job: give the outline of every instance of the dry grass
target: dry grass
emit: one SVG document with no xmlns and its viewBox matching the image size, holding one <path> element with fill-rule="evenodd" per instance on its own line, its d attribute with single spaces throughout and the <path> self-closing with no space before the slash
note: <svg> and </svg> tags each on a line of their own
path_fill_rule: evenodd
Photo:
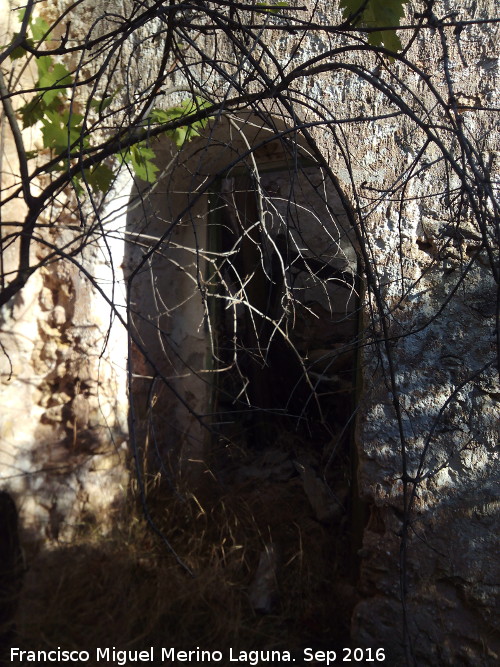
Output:
<svg viewBox="0 0 500 667">
<path fill-rule="evenodd" d="M 193 578 L 183 570 L 150 529 L 137 508 L 130 508 L 112 534 L 105 537 L 90 523 L 74 543 L 40 552 L 32 561 L 26 579 L 17 621 L 19 634 L 16 645 L 24 649 L 60 648 L 87 650 L 93 655 L 96 647 L 116 647 L 120 649 L 142 649 L 152 646 L 189 650 L 197 647 L 228 652 L 229 648 L 251 650 L 268 648 L 297 649 L 311 641 L 344 639 L 349 618 L 340 619 L 335 591 L 340 574 L 336 566 L 338 546 L 334 526 L 323 526 L 314 520 L 298 479 L 294 478 L 283 483 L 264 482 L 258 486 L 243 485 L 222 496 L 201 502 L 191 497 L 183 501 L 170 497 L 160 489 L 152 490 L 147 501 L 151 514 L 178 554 L 195 574 Z M 278 579 L 279 599 L 272 614 L 256 614 L 249 603 L 248 590 L 265 543 L 275 543 L 279 557 Z"/>
</svg>

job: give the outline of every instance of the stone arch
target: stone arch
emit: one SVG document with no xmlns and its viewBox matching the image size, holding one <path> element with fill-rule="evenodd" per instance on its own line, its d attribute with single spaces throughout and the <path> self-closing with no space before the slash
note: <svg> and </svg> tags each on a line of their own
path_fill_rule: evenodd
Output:
<svg viewBox="0 0 500 667">
<path fill-rule="evenodd" d="M 267 445 L 281 416 L 300 424 L 313 406 L 315 419 L 328 429 L 334 411 L 349 412 L 353 393 L 358 301 L 356 256 L 347 216 L 338 193 L 297 137 L 284 123 L 250 114 L 233 114 L 212 123 L 203 135 L 179 152 L 167 141 L 158 152 L 163 175 L 149 196 L 129 215 L 126 260 L 135 343 L 132 352 L 132 428 L 138 442 L 147 443 L 150 471 L 181 472 L 205 471 L 215 432 L 225 440 L 232 437 L 224 421 L 233 422 L 247 444 Z M 325 403 L 324 396 L 338 397 Z"/>
</svg>

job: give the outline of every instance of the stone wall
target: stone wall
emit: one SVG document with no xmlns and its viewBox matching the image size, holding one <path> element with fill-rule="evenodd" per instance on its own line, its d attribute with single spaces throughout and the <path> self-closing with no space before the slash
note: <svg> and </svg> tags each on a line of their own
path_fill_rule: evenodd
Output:
<svg viewBox="0 0 500 667">
<path fill-rule="evenodd" d="M 362 353 L 363 388 L 360 395 L 356 439 L 359 456 L 359 484 L 369 509 L 361 553 L 361 591 L 365 598 L 353 612 L 353 638 L 364 645 L 390 647 L 394 660 L 403 660 L 404 651 L 393 631 L 403 628 L 401 585 L 406 589 L 407 637 L 418 665 L 496 663 L 499 647 L 497 640 L 498 568 L 497 558 L 498 504 L 499 382 L 495 336 L 497 288 L 477 220 L 470 211 L 459 218 L 452 197 L 443 196 L 448 182 L 453 189 L 463 187 L 455 175 L 448 175 L 439 151 L 434 146 L 424 152 L 417 176 L 411 180 L 405 193 L 381 194 L 375 206 L 371 201 L 395 182 L 405 165 L 409 169 L 423 144 L 423 136 L 407 117 L 359 125 L 348 141 L 354 179 L 363 207 L 372 207 L 365 220 L 371 256 L 387 317 L 389 345 L 370 343 L 381 336 L 380 305 L 372 301 L 377 313 L 367 324 L 367 344 Z M 495 106 L 499 67 L 492 58 L 494 37 L 488 26 L 474 26 L 455 41 L 449 29 L 451 79 L 459 105 L 470 105 L 458 112 L 468 137 L 478 138 L 488 164 L 498 165 L 498 146 L 492 115 L 473 108 Z M 346 76 L 343 85 L 328 86 L 329 106 L 339 114 L 369 116 L 374 107 L 381 113 L 389 108 L 367 85 Z M 428 32 L 415 42 L 407 56 L 424 68 L 443 97 L 448 97 L 437 33 Z M 401 67 L 398 73 L 430 115 L 435 112 L 432 97 L 421 80 Z M 475 18 L 494 15 L 494 6 L 470 4 L 457 7 L 460 17 Z M 408 485 L 403 485 L 403 456 L 407 467 Z M 455 8 L 447 3 L 436 5 L 444 13 Z M 341 168 L 340 179 L 349 188 Z M 445 147 L 454 153 L 451 140 Z M 493 235 L 489 242 L 498 249 Z"/>
<path fill-rule="evenodd" d="M 107 244 L 103 245 L 100 230 L 82 228 L 68 212 L 72 206 L 71 195 L 60 195 L 38 221 L 48 227 L 32 250 L 32 261 L 43 264 L 13 300 L 4 306 L 1 313 L 0 474 L 2 488 L 11 492 L 18 501 L 22 523 L 32 539 L 55 540 L 70 539 L 84 517 L 97 517 L 105 525 L 113 510 L 123 502 L 127 485 L 127 461 L 129 457 L 126 442 L 128 411 L 126 366 L 127 342 L 125 330 L 110 305 L 124 303 L 124 296 L 118 268 L 123 258 L 123 244 L 113 232 L 120 227 L 120 214 L 112 212 L 119 206 L 111 203 L 102 215 L 107 233 Z M 8 224 L 21 222 L 28 211 L 23 201 L 18 198 L 2 207 L 3 275 L 16 270 L 19 245 L 6 240 L 17 228 Z M 18 179 L 16 149 L 7 126 L 4 132 L 2 163 L 12 168 L 1 173 L 4 192 Z M 7 22 L 5 30 L 11 34 L 16 25 L 15 2 L 4 2 L 2 8 L 2 19 Z M 40 146 L 40 128 L 28 128 L 23 133 L 27 151 Z M 36 76 L 30 66 L 24 73 L 21 84 L 30 89 Z M 76 263 L 64 258 L 81 245 L 86 233 L 88 237 L 83 251 L 75 254 Z M 116 202 L 120 201 L 120 188 L 129 187 L 122 180 L 115 190 Z M 93 287 L 78 266 L 83 267 L 94 280 Z M 60 249 L 63 256 L 54 262 L 53 248 Z"/>
</svg>

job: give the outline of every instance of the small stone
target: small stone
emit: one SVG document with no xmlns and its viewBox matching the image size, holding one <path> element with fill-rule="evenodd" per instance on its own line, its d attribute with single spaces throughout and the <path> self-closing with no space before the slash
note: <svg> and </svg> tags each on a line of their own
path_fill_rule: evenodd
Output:
<svg viewBox="0 0 500 667">
<path fill-rule="evenodd" d="M 249 596 L 251 605 L 255 611 L 265 614 L 271 613 L 277 597 L 277 589 L 276 570 L 277 564 L 276 551 L 273 544 L 266 544 L 264 551 L 261 552 L 256 574 L 250 588 Z"/>
<path fill-rule="evenodd" d="M 56 327 L 60 327 L 67 322 L 66 310 L 62 306 L 58 305 L 59 306 L 55 306 L 51 313 L 50 320 L 52 326 Z"/>
</svg>

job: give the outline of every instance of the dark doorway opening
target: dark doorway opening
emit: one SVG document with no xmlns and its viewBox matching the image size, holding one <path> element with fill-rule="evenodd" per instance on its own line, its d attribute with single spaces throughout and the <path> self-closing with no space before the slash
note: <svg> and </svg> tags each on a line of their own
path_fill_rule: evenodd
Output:
<svg viewBox="0 0 500 667">
<path fill-rule="evenodd" d="M 210 200 L 209 246 L 215 259 L 209 266 L 209 313 L 213 358 L 216 423 L 226 424 L 225 417 L 242 414 L 237 426 L 244 427 L 246 444 L 261 450 L 273 443 L 273 427 L 292 429 L 319 438 L 318 427 L 331 439 L 339 431 L 347 431 L 354 407 L 359 298 L 357 288 L 356 255 L 345 227 L 345 214 L 339 207 L 320 170 L 308 164 L 292 174 L 286 166 L 259 171 L 258 176 L 239 167 L 224 178 Z"/>
<path fill-rule="evenodd" d="M 217 436 L 212 446 L 212 468 L 227 489 L 245 499 L 263 534 L 261 550 L 249 591 L 255 611 L 273 614 L 289 605 L 290 621 L 303 640 L 327 646 L 348 641 L 351 611 L 357 599 L 355 588 L 357 574 L 353 553 L 353 517 L 356 513 L 354 430 L 359 299 L 356 255 L 339 198 L 318 167 L 308 162 L 298 165 L 276 164 L 269 168 L 236 168 L 219 181 L 209 203 L 209 247 L 214 259 L 208 270 L 210 330 L 214 376 L 213 403 L 213 425 Z M 292 586 L 297 573 L 293 563 L 301 557 L 308 585 Z M 301 601 L 286 598 L 296 596 L 300 588 Z"/>
</svg>

